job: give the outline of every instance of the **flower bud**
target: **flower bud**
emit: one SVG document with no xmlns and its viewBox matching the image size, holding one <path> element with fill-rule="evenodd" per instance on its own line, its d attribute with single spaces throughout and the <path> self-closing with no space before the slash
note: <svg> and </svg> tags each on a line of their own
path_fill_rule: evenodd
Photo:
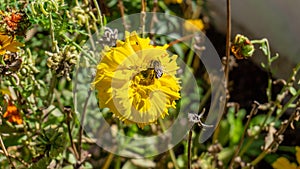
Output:
<svg viewBox="0 0 300 169">
<path fill-rule="evenodd" d="M 243 59 L 247 58 L 252 57 L 253 54 L 255 49 L 254 46 L 248 38 L 242 35 L 238 34 L 237 34 L 231 46 L 231 50 L 234 55 L 237 59 Z"/>
</svg>

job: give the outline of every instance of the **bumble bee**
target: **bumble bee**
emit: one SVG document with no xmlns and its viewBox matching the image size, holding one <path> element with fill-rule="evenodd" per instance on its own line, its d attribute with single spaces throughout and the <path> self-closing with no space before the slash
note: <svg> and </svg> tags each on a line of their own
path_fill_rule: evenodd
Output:
<svg viewBox="0 0 300 169">
<path fill-rule="evenodd" d="M 153 69 L 155 74 L 155 77 L 158 79 L 162 77 L 163 73 L 163 69 L 161 65 L 160 61 L 156 60 L 151 60 L 150 63 L 150 69 Z"/>
</svg>

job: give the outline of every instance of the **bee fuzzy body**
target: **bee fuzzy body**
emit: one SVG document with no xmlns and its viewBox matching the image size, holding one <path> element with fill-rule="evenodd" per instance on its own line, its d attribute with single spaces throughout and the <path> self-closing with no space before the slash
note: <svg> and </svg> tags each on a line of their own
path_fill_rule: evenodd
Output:
<svg viewBox="0 0 300 169">
<path fill-rule="evenodd" d="M 155 74 L 155 78 L 159 79 L 160 78 L 162 77 L 163 73 L 163 69 L 161 65 L 160 61 L 156 60 L 151 60 L 150 65 L 150 69 L 154 69 Z"/>
</svg>

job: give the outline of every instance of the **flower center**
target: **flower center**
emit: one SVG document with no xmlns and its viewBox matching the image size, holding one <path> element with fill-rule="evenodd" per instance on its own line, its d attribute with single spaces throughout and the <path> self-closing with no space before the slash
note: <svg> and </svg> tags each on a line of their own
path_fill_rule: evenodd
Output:
<svg viewBox="0 0 300 169">
<path fill-rule="evenodd" d="M 148 68 L 148 69 L 141 71 L 133 77 L 133 84 L 138 85 L 148 86 L 154 84 L 155 76 L 155 72 L 153 68 Z"/>
</svg>

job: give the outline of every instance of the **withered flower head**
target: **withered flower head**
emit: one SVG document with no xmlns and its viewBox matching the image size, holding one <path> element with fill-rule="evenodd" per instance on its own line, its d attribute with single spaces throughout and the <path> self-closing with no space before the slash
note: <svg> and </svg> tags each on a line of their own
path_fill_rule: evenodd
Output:
<svg viewBox="0 0 300 169">
<path fill-rule="evenodd" d="M 232 44 L 231 49 L 232 52 L 237 59 L 243 59 L 247 58 L 252 57 L 253 54 L 255 49 L 254 46 L 248 38 L 242 35 L 238 34 L 237 34 Z"/>
<path fill-rule="evenodd" d="M 8 35 L 14 35 L 25 36 L 25 34 L 30 24 L 29 20 L 25 12 L 20 10 L 9 9 L 6 11 L 1 11 L 0 9 L 0 31 L 3 32 Z"/>
</svg>

